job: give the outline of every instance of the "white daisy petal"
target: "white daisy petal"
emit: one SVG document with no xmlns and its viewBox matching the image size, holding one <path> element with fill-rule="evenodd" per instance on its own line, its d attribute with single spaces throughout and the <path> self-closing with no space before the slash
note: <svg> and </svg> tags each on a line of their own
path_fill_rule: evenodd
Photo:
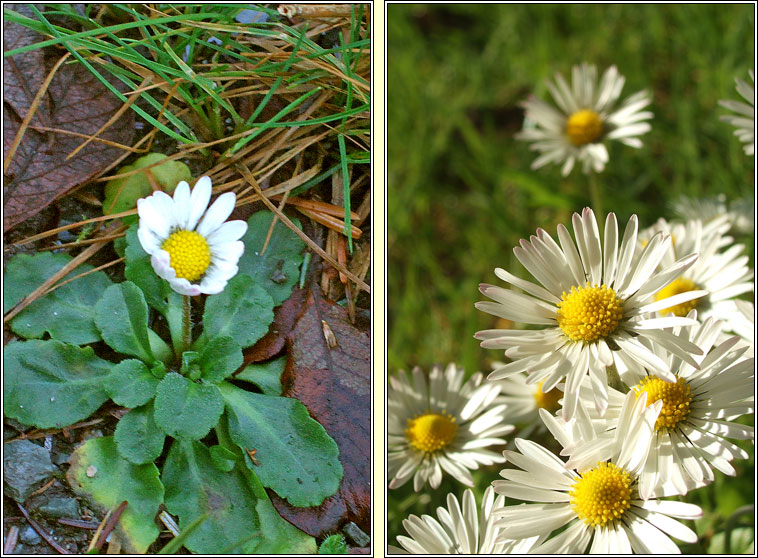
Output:
<svg viewBox="0 0 758 558">
<path fill-rule="evenodd" d="M 505 440 L 501 437 L 515 428 L 504 419 L 508 407 L 496 400 L 501 388 L 496 383 L 484 382 L 483 374 L 477 373 L 464 382 L 465 373 L 463 369 L 452 364 L 443 371 L 441 367 L 434 367 L 427 376 L 419 367 L 413 369 L 411 384 L 404 372 L 390 378 L 388 390 L 388 461 L 400 469 L 396 476 L 407 477 L 414 472 L 414 491 L 420 491 L 428 481 L 433 488 L 439 486 L 445 473 L 466 485 L 474 486 L 470 470 L 506 461 L 502 454 L 485 449 L 505 444 Z M 392 481 L 390 488 L 401 486 L 401 481 Z"/>
<path fill-rule="evenodd" d="M 737 127 L 735 134 L 744 144 L 744 150 L 747 155 L 752 155 L 754 152 L 754 104 L 755 100 L 754 83 L 754 75 L 751 70 L 749 74 L 753 82 L 753 86 L 739 79 L 735 79 L 737 86 L 737 92 L 748 102 L 734 101 L 718 101 L 721 105 L 728 109 L 740 113 L 748 118 L 737 117 L 730 115 L 721 116 L 721 119 Z"/>
<path fill-rule="evenodd" d="M 199 228 L 194 229 L 207 207 L 212 186 L 208 176 L 198 180 L 194 190 L 190 193 L 189 185 L 182 180 L 175 189 L 173 199 L 161 190 L 137 202 L 140 219 L 137 234 L 143 248 L 151 257 L 152 265 L 158 276 L 168 281 L 173 290 L 185 296 L 195 296 L 201 294 L 218 294 L 238 271 L 237 263 L 244 250 L 244 245 L 239 239 L 247 229 L 246 223 L 239 221 L 224 223 L 235 203 L 235 195 L 231 193 L 223 194 L 205 215 Z"/>
<path fill-rule="evenodd" d="M 219 227 L 207 237 L 209 245 L 213 246 L 230 242 L 238 241 L 247 232 L 247 225 L 246 221 L 236 220 L 232 221 L 226 222 Z"/>
<path fill-rule="evenodd" d="M 175 214 L 176 220 L 175 225 L 182 229 L 191 230 L 188 226 L 189 217 L 192 209 L 190 205 L 190 191 L 189 184 L 185 181 L 181 181 L 175 188 L 173 197 Z"/>
<path fill-rule="evenodd" d="M 204 176 L 197 180 L 191 194 L 190 201 L 190 212 L 187 221 L 187 226 L 188 230 L 194 230 L 208 206 L 212 191 L 212 185 L 210 177 Z"/>
<path fill-rule="evenodd" d="M 549 163 L 562 164 L 561 172 L 564 177 L 570 173 L 578 159 L 582 164 L 584 172 L 601 172 L 608 160 L 607 141 L 617 140 L 628 145 L 642 146 L 638 136 L 650 131 L 650 125 L 644 121 L 653 117 L 652 112 L 643 110 L 650 102 L 650 95 L 644 91 L 634 94 L 619 106 L 619 99 L 625 80 L 613 67 L 606 70 L 597 84 L 597 67 L 586 64 L 572 67 L 572 85 L 568 84 L 561 74 L 556 74 L 554 81 L 548 79 L 546 86 L 557 107 L 538 99 L 530 99 L 520 104 L 526 109 L 525 128 L 515 136 L 521 140 L 533 142 L 530 148 L 541 153 L 532 164 L 532 168 L 537 169 Z"/>
<path fill-rule="evenodd" d="M 231 192 L 226 192 L 218 197 L 205 214 L 197 227 L 197 232 L 205 237 L 209 236 L 224 223 L 233 211 L 236 201 L 236 196 Z"/>
</svg>

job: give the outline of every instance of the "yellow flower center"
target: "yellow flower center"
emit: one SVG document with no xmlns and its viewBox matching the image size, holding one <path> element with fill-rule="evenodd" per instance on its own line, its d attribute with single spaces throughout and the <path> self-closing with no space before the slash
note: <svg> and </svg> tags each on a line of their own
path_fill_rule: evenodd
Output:
<svg viewBox="0 0 758 558">
<path fill-rule="evenodd" d="M 674 295 L 695 290 L 697 287 L 695 283 L 689 279 L 685 278 L 678 278 L 655 294 L 655 300 L 662 300 Z M 684 317 L 693 309 L 697 306 L 698 299 L 694 299 L 659 311 L 665 315 L 672 312 L 677 316 Z"/>
<path fill-rule="evenodd" d="M 428 453 L 432 453 L 440 450 L 446 447 L 452 442 L 457 432 L 458 428 L 455 417 L 451 416 L 444 411 L 441 413 L 427 413 L 408 420 L 405 432 L 407 438 L 410 444 L 418 450 Z"/>
<path fill-rule="evenodd" d="M 191 282 L 200 279 L 206 272 L 210 264 L 210 248 L 204 237 L 197 232 L 184 230 L 180 230 L 171 234 L 161 247 L 170 255 L 170 264 L 176 273 L 177 277 L 186 279 Z"/>
<path fill-rule="evenodd" d="M 654 376 L 647 376 L 633 389 L 639 396 L 643 391 L 647 393 L 647 406 L 659 400 L 663 401 L 662 409 L 655 423 L 656 432 L 661 429 L 673 429 L 677 424 L 686 419 L 690 411 L 690 404 L 693 398 L 690 387 L 684 379 L 678 376 L 676 383 L 670 383 Z"/>
<path fill-rule="evenodd" d="M 603 122 L 600 117 L 595 111 L 587 109 L 583 109 L 574 113 L 568 118 L 566 128 L 566 133 L 571 143 L 577 147 L 595 142 L 602 136 L 603 130 Z"/>
<path fill-rule="evenodd" d="M 621 517 L 631 506 L 632 481 L 629 473 L 612 463 L 598 462 L 597 467 L 587 472 L 583 473 L 580 479 L 576 481 L 569 493 L 571 497 L 570 504 L 577 516 L 590 526 L 602 526 Z"/>
<path fill-rule="evenodd" d="M 557 304 L 557 319 L 558 323 L 563 332 L 572 340 L 590 342 L 613 333 L 617 328 L 623 316 L 623 305 L 621 300 L 617 298 L 615 291 L 605 285 L 599 286 L 591 286 L 588 282 L 585 287 L 571 287 L 571 293 L 562 292 L 562 301 Z"/>
<path fill-rule="evenodd" d="M 558 402 L 564 394 L 555 387 L 546 393 L 543 393 L 542 388 L 544 381 L 538 383 L 536 390 L 533 395 L 538 408 L 542 408 L 552 413 L 559 408 Z"/>
</svg>

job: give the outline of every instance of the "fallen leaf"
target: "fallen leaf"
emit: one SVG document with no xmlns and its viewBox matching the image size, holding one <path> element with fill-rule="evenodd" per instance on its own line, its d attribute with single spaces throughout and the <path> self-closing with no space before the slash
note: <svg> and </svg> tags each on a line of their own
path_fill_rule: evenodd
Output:
<svg viewBox="0 0 758 558">
<path fill-rule="evenodd" d="M 290 297 L 274 310 L 274 321 L 270 327 L 268 333 L 254 345 L 244 351 L 245 364 L 264 361 L 274 357 L 281 352 L 285 345 L 286 340 L 292 331 L 301 312 L 307 294 L 306 290 L 295 288 Z"/>
<path fill-rule="evenodd" d="M 319 537 L 337 530 L 344 522 L 353 521 L 366 531 L 370 533 L 371 491 L 371 470 L 370 463 L 371 441 L 371 378 L 370 335 L 350 324 L 346 311 L 340 306 L 323 298 L 320 290 L 314 285 L 307 295 L 304 309 L 287 340 L 289 360 L 282 378 L 284 389 L 283 395 L 299 399 L 336 442 L 340 450 L 339 458 L 345 471 L 338 493 L 328 498 L 319 507 L 295 508 L 270 492 L 272 502 L 283 517 L 307 533 Z M 337 347 L 330 349 L 324 337 L 322 321 L 327 323 L 338 341 Z"/>
<path fill-rule="evenodd" d="M 124 152 L 120 149 L 97 141 L 91 142 L 69 161 L 66 156 L 86 139 L 65 133 L 34 130 L 35 127 L 59 129 L 89 136 L 97 132 L 124 103 L 109 91 L 82 64 L 66 62 L 58 69 L 5 172 L 4 189 L 4 227 L 5 231 L 37 213 L 58 198 L 102 172 Z M 4 97 L 3 138 L 4 160 L 13 144 L 22 122 L 47 75 L 60 58 L 62 51 L 52 48 L 34 50 L 4 58 Z M 42 37 L 37 33 L 6 19 L 3 28 L 3 51 L 11 50 L 41 41 Z M 120 119 L 99 136 L 103 139 L 130 146 L 134 134 L 133 111 L 127 111 Z M 27 5 L 3 5 L 8 9 L 29 17 L 35 17 Z"/>
</svg>

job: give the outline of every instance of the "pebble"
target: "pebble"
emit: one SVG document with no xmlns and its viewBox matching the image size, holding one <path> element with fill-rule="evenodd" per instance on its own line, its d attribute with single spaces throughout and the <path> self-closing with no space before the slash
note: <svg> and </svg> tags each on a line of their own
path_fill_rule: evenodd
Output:
<svg viewBox="0 0 758 558">
<path fill-rule="evenodd" d="M 78 519 L 80 517 L 78 504 L 74 498 L 64 497 L 50 497 L 46 503 L 38 507 L 38 512 L 51 518 L 60 518 L 65 517 L 74 519 Z"/>
<path fill-rule="evenodd" d="M 58 470 L 51 461 L 49 452 L 42 447 L 28 440 L 17 440 L 5 444 L 3 459 L 3 479 L 8 495 L 18 502 L 23 502 L 34 492 L 47 482 Z"/>
<path fill-rule="evenodd" d="M 39 534 L 29 525 L 28 525 L 20 531 L 19 538 L 23 543 L 30 545 L 34 545 L 39 544 L 42 540 Z"/>
<path fill-rule="evenodd" d="M 363 531 L 352 521 L 345 525 L 345 526 L 342 530 L 347 537 L 354 542 L 354 544 L 360 547 L 365 547 L 369 545 L 370 541 L 370 537 Z"/>
</svg>

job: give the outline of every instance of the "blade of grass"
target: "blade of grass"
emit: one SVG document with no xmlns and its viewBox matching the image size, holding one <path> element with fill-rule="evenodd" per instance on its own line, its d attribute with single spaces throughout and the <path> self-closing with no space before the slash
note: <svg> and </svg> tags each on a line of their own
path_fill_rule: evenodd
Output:
<svg viewBox="0 0 758 558">
<path fill-rule="evenodd" d="M 352 255 L 353 250 L 350 214 L 350 182 L 347 161 L 345 142 L 344 136 L 340 133 L 337 137 L 339 146 L 340 156 L 341 170 L 343 178 L 343 195 L 345 212 L 344 223 L 344 232 L 348 239 L 349 250 Z"/>
</svg>

